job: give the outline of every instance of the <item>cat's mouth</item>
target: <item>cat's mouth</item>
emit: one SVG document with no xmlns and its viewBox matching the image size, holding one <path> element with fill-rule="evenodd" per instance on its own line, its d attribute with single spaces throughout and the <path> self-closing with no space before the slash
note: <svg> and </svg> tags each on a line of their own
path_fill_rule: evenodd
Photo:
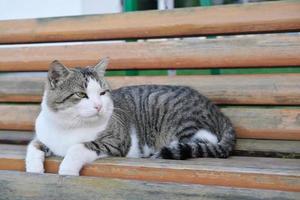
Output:
<svg viewBox="0 0 300 200">
<path fill-rule="evenodd" d="M 104 115 L 100 112 L 96 112 L 96 113 L 86 116 L 83 116 L 83 118 L 88 119 L 93 119 L 100 118 Z"/>
</svg>

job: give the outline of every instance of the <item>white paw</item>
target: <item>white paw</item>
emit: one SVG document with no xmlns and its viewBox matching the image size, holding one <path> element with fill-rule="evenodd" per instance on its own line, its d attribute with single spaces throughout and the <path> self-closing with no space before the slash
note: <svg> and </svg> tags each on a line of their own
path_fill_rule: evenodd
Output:
<svg viewBox="0 0 300 200">
<path fill-rule="evenodd" d="M 70 162 L 70 164 L 63 161 L 60 166 L 59 169 L 59 170 L 58 174 L 61 175 L 66 175 L 79 176 L 80 169 L 74 167 L 74 164 L 73 166 Z"/>
<path fill-rule="evenodd" d="M 75 176 L 79 176 L 79 171 L 73 170 L 71 170 L 59 169 L 59 175 L 68 175 Z"/>
<path fill-rule="evenodd" d="M 44 173 L 44 152 L 37 148 L 36 145 L 37 141 L 33 140 L 28 146 L 27 151 L 25 163 L 26 165 L 26 172 L 37 173 Z"/>
<path fill-rule="evenodd" d="M 39 159 L 33 159 L 31 160 L 27 160 L 26 163 L 26 172 L 35 173 L 40 173 L 40 174 L 44 173 L 44 168 L 43 161 Z"/>
<path fill-rule="evenodd" d="M 150 159 L 158 159 L 162 158 L 160 152 L 158 152 L 154 153 L 154 154 L 150 156 Z"/>
</svg>

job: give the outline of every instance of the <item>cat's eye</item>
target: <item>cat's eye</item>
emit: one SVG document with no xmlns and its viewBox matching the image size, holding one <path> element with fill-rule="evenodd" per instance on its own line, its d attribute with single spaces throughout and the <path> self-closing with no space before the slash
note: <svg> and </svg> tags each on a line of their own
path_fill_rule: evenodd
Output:
<svg viewBox="0 0 300 200">
<path fill-rule="evenodd" d="M 77 92 L 74 94 L 80 98 L 87 98 L 87 97 L 86 93 L 81 92 Z"/>
<path fill-rule="evenodd" d="M 106 90 L 101 92 L 100 91 L 100 96 L 105 95 L 107 91 L 108 92 L 110 90 Z"/>
</svg>

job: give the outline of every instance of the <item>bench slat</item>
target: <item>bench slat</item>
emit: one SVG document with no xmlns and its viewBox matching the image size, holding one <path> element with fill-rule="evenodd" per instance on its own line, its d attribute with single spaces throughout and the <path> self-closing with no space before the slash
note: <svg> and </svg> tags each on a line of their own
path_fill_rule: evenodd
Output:
<svg viewBox="0 0 300 200">
<path fill-rule="evenodd" d="M 296 0 L 294 1 L 267 3 L 257 3 L 242 5 L 214 6 L 210 8 L 193 8 L 177 9 L 169 11 L 147 11 L 130 13 L 97 15 L 48 18 L 42 19 L 10 20 L 0 22 L 0 43 L 15 43 L 36 42 L 90 40 L 129 38 L 142 38 L 196 35 L 246 33 L 268 32 L 281 31 L 295 31 L 300 29 L 300 3 Z"/>
<path fill-rule="evenodd" d="M 299 85 L 300 81 L 300 74 L 262 74 L 260 75 L 225 75 L 213 76 L 209 75 L 201 76 L 174 76 L 170 77 L 166 76 L 156 76 L 116 77 L 107 77 L 108 82 L 109 81 L 112 88 L 118 88 L 124 86 L 147 84 L 187 85 L 196 89 L 211 99 L 218 104 L 241 105 L 300 105 L 300 89 Z M 0 102 L 40 102 L 43 91 L 45 78 L 19 77 L 9 76 L 11 77 L 0 77 Z"/>
<path fill-rule="evenodd" d="M 232 187 L 238 187 L 264 189 L 271 189 L 287 191 L 300 191 L 300 160 L 294 159 L 263 158 L 241 157 L 231 157 L 228 159 L 219 159 L 205 158 L 182 161 L 164 160 L 116 158 L 108 158 L 99 160 L 85 167 L 80 173 L 85 176 L 94 176 L 127 179 L 133 179 L 147 181 L 186 183 L 227 186 Z M 0 170 L 11 170 L 24 171 L 24 160 L 25 150 L 19 145 L 0 145 Z M 46 172 L 53 173 L 57 173 L 58 166 L 61 161 L 59 158 L 52 157 L 47 159 L 45 163 Z"/>
<path fill-rule="evenodd" d="M 292 200 L 298 199 L 299 195 L 295 192 L 289 192 L 275 191 L 251 189 L 231 188 L 212 186 L 163 183 L 126 180 L 88 177 L 63 177 L 51 174 L 38 175 L 19 172 L 4 171 L 0 171 L 0 189 L 1 197 L 5 199 L 21 199 L 25 200 L 56 199 L 67 199 L 71 200 L 84 199 L 98 199 L 131 200 L 136 198 L 146 200 L 158 199 L 171 200 L 188 199 L 192 200 L 203 199 L 211 200 L 224 199 L 249 199 L 258 200 L 269 199 Z"/>
<path fill-rule="evenodd" d="M 60 60 L 66 65 L 71 67 L 78 66 L 94 65 L 98 62 L 100 58 L 107 56 L 111 58 L 109 69 L 157 69 L 202 68 L 253 67 L 263 67 L 300 66 L 300 34 L 273 34 L 271 35 L 259 35 L 244 37 L 231 37 L 201 40 L 196 38 L 192 39 L 148 42 L 133 42 L 127 43 L 123 42 L 117 43 L 91 43 L 91 42 L 80 44 L 62 44 L 52 45 L 44 44 L 41 46 L 32 45 L 12 46 L 0 46 L 0 71 L 36 71 L 47 70 L 50 63 L 54 60 Z"/>
<path fill-rule="evenodd" d="M 33 139 L 34 135 L 33 135 L 34 133 L 30 131 L 6 131 L 0 130 L 0 143 L 11 144 L 27 144 Z"/>
<path fill-rule="evenodd" d="M 295 158 L 300 158 L 300 141 L 270 140 L 245 139 L 244 139 L 237 139 L 237 144 L 233 155 L 238 156 L 242 155 L 243 156 L 262 156 L 266 157 Z M 15 131 L 0 131 L 0 143 L 9 144 L 27 144 L 33 137 L 33 132 Z"/>
<path fill-rule="evenodd" d="M 274 109 L 252 108 L 236 108 L 232 107 L 222 109 L 226 115 L 230 117 L 234 124 L 236 128 L 239 139 L 240 138 L 274 139 L 296 140 L 300 140 L 300 125 L 299 121 L 300 109 Z M 39 112 L 40 108 L 38 105 L 0 105 L 0 129 L 5 130 L 33 130 L 34 122 Z"/>
<path fill-rule="evenodd" d="M 243 156 L 249 156 L 270 157 L 291 158 L 300 158 L 300 141 L 292 141 L 272 140 L 268 140 L 246 139 L 238 139 L 237 142 L 235 149 L 234 155 Z"/>
</svg>

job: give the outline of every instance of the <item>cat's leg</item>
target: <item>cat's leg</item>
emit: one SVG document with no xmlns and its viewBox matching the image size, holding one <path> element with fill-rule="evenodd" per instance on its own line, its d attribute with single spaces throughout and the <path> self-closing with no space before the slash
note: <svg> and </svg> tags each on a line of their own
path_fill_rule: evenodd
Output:
<svg viewBox="0 0 300 200">
<path fill-rule="evenodd" d="M 44 173 L 44 162 L 45 156 L 49 156 L 51 153 L 49 149 L 43 144 L 35 138 L 29 144 L 27 148 L 26 161 L 25 159 L 26 168 L 26 172 L 39 173 Z"/>
<path fill-rule="evenodd" d="M 67 151 L 67 153 L 59 167 L 59 174 L 62 175 L 71 175 L 78 176 L 81 169 L 84 165 L 90 163 L 94 161 L 98 158 L 102 156 L 103 157 L 105 157 L 105 154 L 99 155 L 94 151 L 87 148 L 86 148 L 84 144 L 77 144 L 73 146 Z"/>
<path fill-rule="evenodd" d="M 92 162 L 99 158 L 103 158 L 109 156 L 125 156 L 122 154 L 122 150 L 117 147 L 121 146 L 119 144 L 120 140 L 116 139 L 115 140 L 110 138 L 111 139 L 103 140 L 94 140 L 96 141 L 87 142 L 83 144 L 77 144 L 71 147 L 68 151 L 59 168 L 59 174 L 62 175 L 73 175 L 78 176 L 80 171 L 84 165 Z"/>
</svg>

